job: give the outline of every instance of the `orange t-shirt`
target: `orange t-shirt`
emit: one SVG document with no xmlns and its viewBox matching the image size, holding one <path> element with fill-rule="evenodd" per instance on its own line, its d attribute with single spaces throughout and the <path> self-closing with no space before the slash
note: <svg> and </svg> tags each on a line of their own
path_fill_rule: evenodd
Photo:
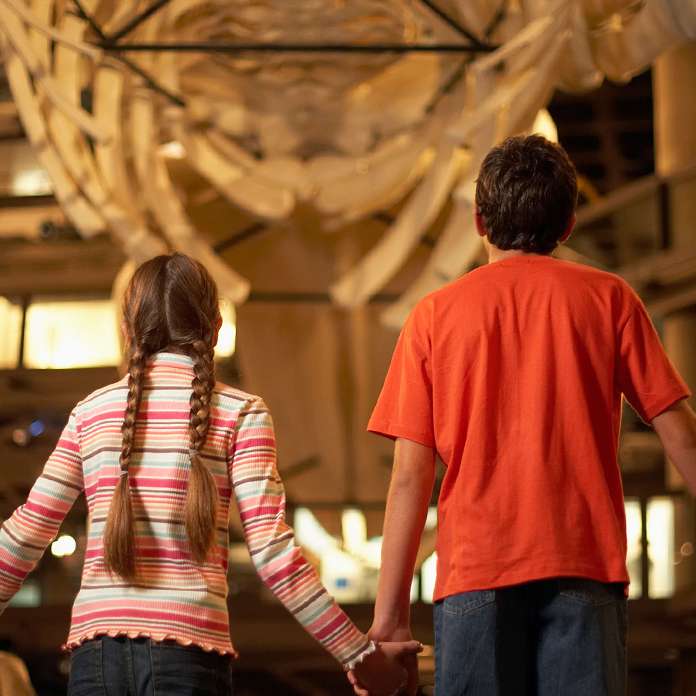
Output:
<svg viewBox="0 0 696 696">
<path fill-rule="evenodd" d="M 525 255 L 488 264 L 425 297 L 415 306 L 401 334 L 379 399 L 367 429 L 392 438 L 404 438 L 435 448 L 447 468 L 438 503 L 437 573 L 435 600 L 460 592 L 507 586 L 551 577 L 572 576 L 627 584 L 625 512 L 617 452 L 623 394 L 646 423 L 690 393 L 668 359 L 644 307 L 634 291 L 618 276 L 550 257 Z"/>
</svg>

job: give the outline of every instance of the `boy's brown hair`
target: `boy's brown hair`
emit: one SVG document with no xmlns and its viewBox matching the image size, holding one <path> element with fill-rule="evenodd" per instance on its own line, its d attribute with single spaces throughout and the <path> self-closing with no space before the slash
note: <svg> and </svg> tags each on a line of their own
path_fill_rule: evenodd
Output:
<svg viewBox="0 0 696 696">
<path fill-rule="evenodd" d="M 489 242 L 501 250 L 519 249 L 526 253 L 547 254 L 552 252 L 568 228 L 577 204 L 577 179 L 576 170 L 564 150 L 558 145 L 537 134 L 526 137 L 508 138 L 489 152 L 482 163 L 477 182 L 475 198 L 481 223 L 487 234 Z"/>
</svg>

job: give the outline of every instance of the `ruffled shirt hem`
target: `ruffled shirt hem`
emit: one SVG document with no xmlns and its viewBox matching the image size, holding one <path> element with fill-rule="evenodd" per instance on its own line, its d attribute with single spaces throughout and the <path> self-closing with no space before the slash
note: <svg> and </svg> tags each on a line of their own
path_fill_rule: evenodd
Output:
<svg viewBox="0 0 696 696">
<path fill-rule="evenodd" d="M 70 640 L 62 646 L 62 652 L 68 654 L 86 642 L 97 638 L 103 636 L 113 637 L 122 636 L 132 639 L 139 638 L 148 638 L 155 642 L 163 642 L 169 640 L 174 641 L 180 645 L 187 647 L 193 645 L 202 649 L 207 652 L 217 652 L 223 655 L 230 654 L 235 661 L 240 655 L 232 646 L 224 647 L 205 642 L 192 639 L 187 640 L 173 634 L 164 632 L 155 632 L 139 630 L 133 630 L 129 631 L 116 629 L 106 630 L 102 629 L 98 629 L 93 632 L 81 636 L 77 639 Z"/>
</svg>

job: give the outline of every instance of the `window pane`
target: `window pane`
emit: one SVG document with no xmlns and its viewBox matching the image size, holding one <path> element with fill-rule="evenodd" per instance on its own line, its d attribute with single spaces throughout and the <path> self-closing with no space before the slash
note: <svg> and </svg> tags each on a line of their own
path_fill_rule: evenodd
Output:
<svg viewBox="0 0 696 696">
<path fill-rule="evenodd" d="M 13 607 L 40 607 L 42 598 L 41 588 L 38 582 L 30 578 L 25 580 L 21 587 L 17 592 L 10 600 L 8 606 Z"/>
<path fill-rule="evenodd" d="M 339 603 L 346 604 L 368 601 L 372 597 L 366 597 L 365 576 L 363 565 L 358 558 L 338 548 L 326 550 L 321 559 L 320 579 L 329 592 Z"/>
<path fill-rule="evenodd" d="M 625 504 L 627 528 L 627 539 L 628 543 L 627 560 L 627 567 L 630 579 L 629 594 L 629 599 L 636 599 L 642 596 L 642 522 L 640 501 L 636 499 L 626 499 Z"/>
<path fill-rule="evenodd" d="M 122 359 L 118 338 L 117 310 L 112 300 L 38 300 L 30 305 L 27 312 L 25 339 L 25 366 L 29 368 L 74 368 L 118 365 Z"/>
<path fill-rule="evenodd" d="M 674 577 L 674 533 L 675 525 L 674 504 L 673 500 L 667 497 L 652 497 L 647 504 L 647 517 L 646 521 L 647 531 L 649 571 L 648 576 L 649 596 L 654 599 L 670 597 L 674 595 L 675 582 Z"/>
<path fill-rule="evenodd" d="M 12 369 L 18 367 L 22 314 L 22 309 L 20 305 L 12 303 L 3 297 L 0 297 L 0 327 L 2 327 L 2 331 L 0 331 L 0 369 Z"/>
</svg>

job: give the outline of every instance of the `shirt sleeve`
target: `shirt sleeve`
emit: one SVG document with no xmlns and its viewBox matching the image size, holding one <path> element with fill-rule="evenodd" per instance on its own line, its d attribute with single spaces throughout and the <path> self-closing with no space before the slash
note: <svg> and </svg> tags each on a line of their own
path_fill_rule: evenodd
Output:
<svg viewBox="0 0 696 696">
<path fill-rule="evenodd" d="M 399 337 L 384 384 L 368 425 L 367 430 L 393 439 L 404 438 L 434 448 L 436 444 L 433 422 L 433 398 L 430 323 L 427 306 L 421 301 L 412 311 Z"/>
<path fill-rule="evenodd" d="M 662 345 L 652 322 L 642 302 L 632 289 L 629 289 L 628 308 L 628 315 L 623 325 L 619 339 L 618 373 L 619 387 L 632 407 L 647 425 L 658 415 L 679 400 L 691 396 L 690 391 L 669 359 Z"/>
<path fill-rule="evenodd" d="M 48 545 L 55 537 L 61 524 L 77 497 L 84 487 L 83 474 L 75 415 L 73 413 L 43 471 L 32 488 L 26 503 L 17 509 L 3 525 L 0 531 L 0 612 L 4 610 L 10 600 L 19 589 L 26 576 L 32 571 Z"/>
<path fill-rule="evenodd" d="M 352 664 L 372 649 L 370 640 L 356 628 L 321 583 L 315 570 L 306 560 L 300 547 L 295 544 L 293 529 L 285 523 L 285 493 L 276 465 L 276 452 L 274 430 L 270 414 L 262 399 L 249 401 L 239 416 L 229 454 L 229 471 L 251 559 L 261 579 L 297 620 L 320 644 L 342 664 Z"/>
</svg>

